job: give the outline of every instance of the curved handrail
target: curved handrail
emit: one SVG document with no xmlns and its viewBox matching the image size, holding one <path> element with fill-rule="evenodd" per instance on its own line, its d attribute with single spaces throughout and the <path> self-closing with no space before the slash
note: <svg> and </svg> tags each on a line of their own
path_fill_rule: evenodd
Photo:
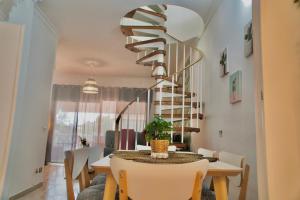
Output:
<svg viewBox="0 0 300 200">
<path fill-rule="evenodd" d="M 173 76 L 181 74 L 184 71 L 195 65 L 197 63 L 202 59 L 204 54 L 203 53 L 202 51 L 189 45 L 188 46 L 199 53 L 199 58 L 195 61 L 182 69 L 165 78 L 162 78 L 162 80 L 156 83 L 148 88 L 144 91 L 139 93 L 133 100 L 126 105 L 122 111 L 121 111 L 116 119 L 115 128 L 115 142 L 114 147 L 118 147 L 119 143 L 119 138 L 118 140 L 119 134 L 119 128 L 118 130 L 120 120 L 122 116 L 126 111 L 129 107 L 131 105 L 137 100 L 137 97 L 140 97 L 146 93 L 150 90 L 154 88 L 158 85 L 164 81 L 171 81 Z M 185 45 L 187 45 L 170 35 L 166 33 L 164 33 L 173 39 L 178 43 Z"/>
</svg>

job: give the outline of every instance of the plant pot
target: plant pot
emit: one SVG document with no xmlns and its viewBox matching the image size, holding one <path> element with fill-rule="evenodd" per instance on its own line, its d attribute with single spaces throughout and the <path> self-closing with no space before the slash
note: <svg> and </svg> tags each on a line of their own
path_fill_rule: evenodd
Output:
<svg viewBox="0 0 300 200">
<path fill-rule="evenodd" d="M 168 151 L 169 141 L 167 140 L 152 140 L 150 141 L 151 147 L 151 157 L 156 158 L 168 158 Z"/>
</svg>

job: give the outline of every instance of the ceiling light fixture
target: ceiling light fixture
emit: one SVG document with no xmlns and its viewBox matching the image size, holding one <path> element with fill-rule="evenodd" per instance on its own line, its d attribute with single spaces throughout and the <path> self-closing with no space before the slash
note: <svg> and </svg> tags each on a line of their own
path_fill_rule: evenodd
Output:
<svg viewBox="0 0 300 200">
<path fill-rule="evenodd" d="M 97 84 L 95 79 L 91 78 L 88 78 L 87 82 L 86 80 L 85 82 L 82 89 L 83 93 L 90 94 L 98 94 L 99 92 L 99 88 Z"/>
<path fill-rule="evenodd" d="M 98 94 L 99 92 L 99 86 L 97 84 L 96 80 L 92 78 L 88 78 L 87 82 L 86 80 L 85 82 L 82 89 L 82 92 L 86 94 Z M 95 61 L 88 61 L 86 62 L 89 67 L 93 70 L 93 68 L 99 63 Z"/>
</svg>

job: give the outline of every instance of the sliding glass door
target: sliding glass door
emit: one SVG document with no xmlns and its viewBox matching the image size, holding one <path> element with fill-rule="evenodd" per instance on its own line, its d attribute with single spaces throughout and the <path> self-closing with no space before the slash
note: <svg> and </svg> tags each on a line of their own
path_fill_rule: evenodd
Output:
<svg viewBox="0 0 300 200">
<path fill-rule="evenodd" d="M 127 104 L 134 99 L 137 95 L 146 89 L 126 88 L 100 88 L 100 94 L 92 95 L 82 93 L 80 86 L 64 85 L 55 85 L 53 89 L 52 106 L 51 114 L 52 112 L 51 121 L 52 127 L 49 131 L 47 149 L 46 162 L 54 162 L 63 163 L 64 159 L 64 151 L 71 150 L 82 147 L 81 139 L 85 139 L 88 145 L 91 146 L 99 145 L 101 150 L 103 150 L 105 146 L 105 138 L 108 131 L 115 131 L 115 121 L 118 115 Z M 124 125 L 129 124 L 124 129 L 137 129 L 140 133 L 145 122 L 145 98 L 143 98 L 140 103 L 131 107 L 129 117 L 123 119 Z"/>
<path fill-rule="evenodd" d="M 64 160 L 64 151 L 74 149 L 76 148 L 77 140 L 77 130 L 76 132 L 77 126 L 76 126 L 78 119 L 78 113 L 76 112 L 78 105 L 78 103 L 74 102 L 58 101 L 56 104 L 56 112 L 54 125 L 53 129 L 53 133 L 51 153 L 51 162 L 55 162 L 62 163 Z"/>
</svg>

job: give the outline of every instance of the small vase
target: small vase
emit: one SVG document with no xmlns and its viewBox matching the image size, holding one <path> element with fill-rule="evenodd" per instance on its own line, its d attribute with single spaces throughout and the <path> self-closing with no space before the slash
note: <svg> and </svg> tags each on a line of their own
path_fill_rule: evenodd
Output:
<svg viewBox="0 0 300 200">
<path fill-rule="evenodd" d="M 167 140 L 152 140 L 150 141 L 151 147 L 151 157 L 154 158 L 168 158 L 168 151 L 169 141 Z"/>
</svg>

